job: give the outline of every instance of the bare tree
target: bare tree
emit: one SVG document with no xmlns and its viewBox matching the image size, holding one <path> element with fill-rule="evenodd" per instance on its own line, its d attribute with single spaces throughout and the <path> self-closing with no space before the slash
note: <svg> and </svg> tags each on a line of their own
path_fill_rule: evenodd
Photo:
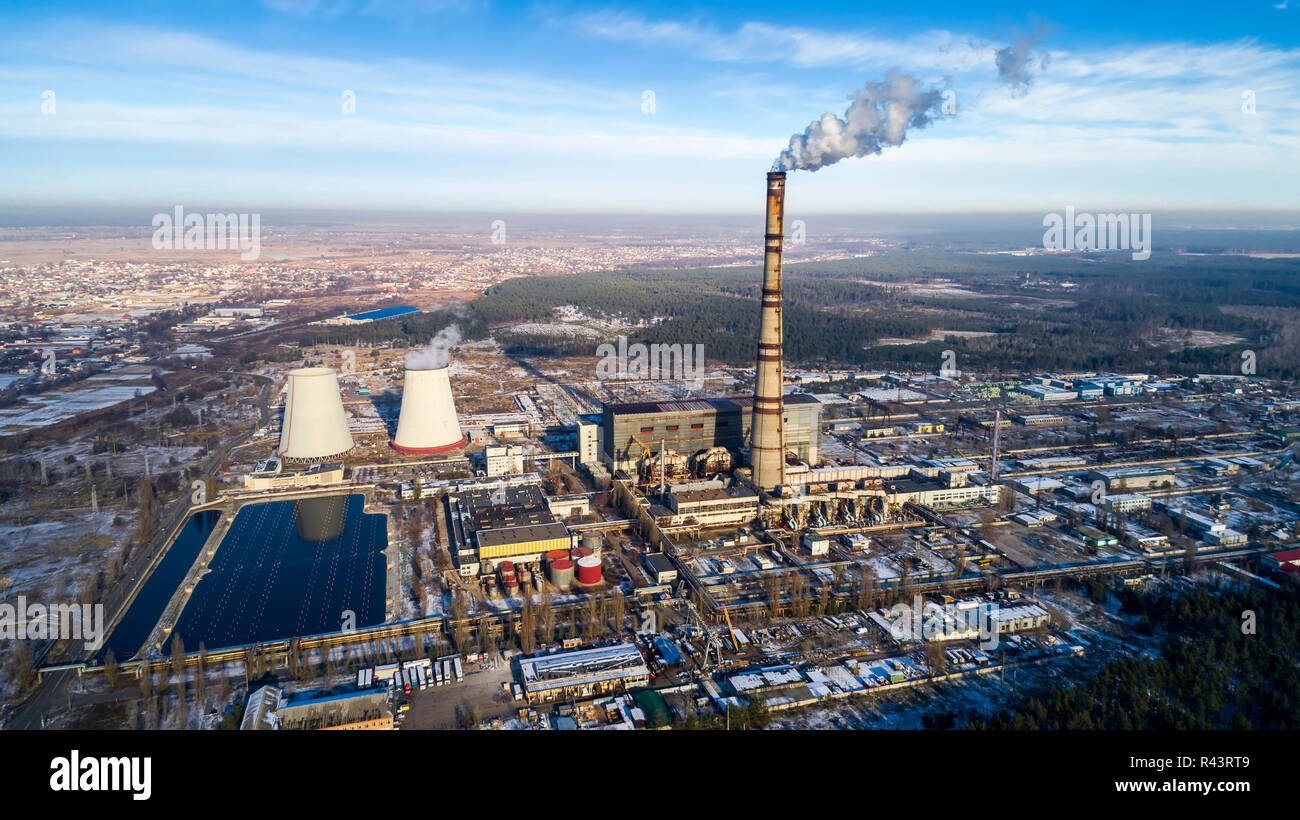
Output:
<svg viewBox="0 0 1300 820">
<path fill-rule="evenodd" d="M 610 600 L 610 616 L 612 623 L 616 635 L 621 635 L 623 631 L 623 627 L 626 611 L 626 601 L 625 597 L 620 589 L 615 589 L 612 594 Z"/>
<path fill-rule="evenodd" d="M 451 614 L 453 625 L 453 638 L 458 652 L 464 653 L 468 647 L 469 631 L 469 626 L 467 618 L 468 610 L 468 601 L 464 595 L 453 591 L 451 605 Z"/>
<path fill-rule="evenodd" d="M 521 649 L 525 655 L 530 655 L 536 650 L 537 634 L 536 613 L 530 595 L 524 594 L 520 618 L 519 636 Z"/>
<path fill-rule="evenodd" d="M 171 647 L 171 657 L 174 674 L 182 678 L 184 674 L 184 658 L 185 652 L 183 640 L 179 633 L 174 632 Z"/>
</svg>

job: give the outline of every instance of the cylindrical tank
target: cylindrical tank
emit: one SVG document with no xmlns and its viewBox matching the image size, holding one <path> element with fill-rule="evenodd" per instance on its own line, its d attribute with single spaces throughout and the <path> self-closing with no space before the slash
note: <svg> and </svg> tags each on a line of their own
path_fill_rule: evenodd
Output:
<svg viewBox="0 0 1300 820">
<path fill-rule="evenodd" d="M 558 560 L 565 560 L 569 558 L 569 553 L 567 550 L 559 549 L 549 551 L 545 554 L 545 558 L 547 566 Z"/>
<path fill-rule="evenodd" d="M 506 579 L 503 583 L 504 592 L 509 598 L 518 595 L 519 585 L 515 578 L 511 577 Z"/>
<path fill-rule="evenodd" d="M 573 556 L 575 560 L 594 555 L 594 551 L 591 547 L 583 546 L 573 550 Z"/>
<path fill-rule="evenodd" d="M 577 564 L 577 578 L 578 582 L 584 585 L 593 585 L 601 583 L 602 578 L 601 565 L 601 560 L 593 555 L 589 555 L 578 559 Z"/>
<path fill-rule="evenodd" d="M 526 587 L 531 584 L 532 578 L 532 574 L 528 569 L 518 571 L 517 577 L 519 582 L 522 587 Z"/>
<path fill-rule="evenodd" d="M 550 577 L 553 584 L 561 589 L 566 589 L 570 587 L 573 580 L 574 572 L 574 565 L 572 561 L 566 558 L 554 561 L 550 565 Z"/>
<path fill-rule="evenodd" d="M 592 550 L 591 554 L 600 555 L 603 542 L 602 536 L 597 533 L 588 533 L 582 537 L 582 547 Z"/>
</svg>

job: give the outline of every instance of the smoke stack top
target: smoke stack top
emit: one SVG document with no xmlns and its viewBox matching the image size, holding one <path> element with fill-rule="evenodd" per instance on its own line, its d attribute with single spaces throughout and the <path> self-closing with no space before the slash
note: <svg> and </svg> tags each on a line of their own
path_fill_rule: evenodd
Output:
<svg viewBox="0 0 1300 820">
<path fill-rule="evenodd" d="M 880 153 L 884 147 L 902 145 L 909 129 L 924 128 L 938 115 L 943 93 L 937 89 L 925 88 L 918 78 L 891 71 L 884 81 L 869 81 L 864 89 L 854 92 L 843 118 L 829 111 L 810 124 L 803 133 L 792 136 L 787 147 L 773 163 L 772 171 L 810 170 L 814 171 L 849 157 L 860 157 Z"/>
<path fill-rule="evenodd" d="M 433 337 L 425 348 L 415 351 L 408 352 L 405 357 L 405 368 L 409 370 L 428 370 L 444 368 L 448 365 L 451 351 L 463 338 L 458 326 L 450 325 Z"/>
</svg>

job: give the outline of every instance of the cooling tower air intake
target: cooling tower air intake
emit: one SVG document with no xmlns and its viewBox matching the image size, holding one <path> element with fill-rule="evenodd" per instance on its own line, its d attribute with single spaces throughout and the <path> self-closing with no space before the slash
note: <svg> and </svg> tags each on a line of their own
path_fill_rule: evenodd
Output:
<svg viewBox="0 0 1300 820">
<path fill-rule="evenodd" d="M 318 462 L 339 458 L 351 450 L 354 445 L 347 423 L 336 373 L 332 368 L 318 367 L 291 370 L 289 374 L 278 455 L 283 460 L 301 462 Z"/>
<path fill-rule="evenodd" d="M 462 447 L 469 438 L 461 433 L 454 404 L 447 367 L 433 369 L 406 369 L 397 432 L 391 443 L 394 449 L 402 453 L 417 455 L 430 455 L 448 452 Z"/>
</svg>

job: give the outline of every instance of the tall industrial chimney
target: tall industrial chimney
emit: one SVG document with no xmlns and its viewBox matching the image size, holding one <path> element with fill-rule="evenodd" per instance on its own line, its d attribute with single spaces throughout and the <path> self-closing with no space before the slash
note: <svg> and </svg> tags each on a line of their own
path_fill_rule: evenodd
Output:
<svg viewBox="0 0 1300 820">
<path fill-rule="evenodd" d="M 767 174 L 767 194 L 764 277 L 762 295 L 760 334 L 757 348 L 756 381 L 751 428 L 751 449 L 752 481 L 762 491 L 771 491 L 777 486 L 785 483 L 785 447 L 783 423 L 782 282 L 782 263 L 785 172 L 775 171 Z"/>
<path fill-rule="evenodd" d="M 349 431 L 336 373 L 332 368 L 317 367 L 296 369 L 289 372 L 287 389 L 278 455 L 284 460 L 303 462 L 314 461 L 319 462 L 338 458 L 353 448 L 354 444 Z"/>
<path fill-rule="evenodd" d="M 444 366 L 438 369 L 406 369 L 398 426 L 392 444 L 393 448 L 401 453 L 430 455 L 444 453 L 460 448 L 467 442 L 467 436 L 462 434 L 458 422 L 448 374 L 448 368 Z"/>
</svg>

